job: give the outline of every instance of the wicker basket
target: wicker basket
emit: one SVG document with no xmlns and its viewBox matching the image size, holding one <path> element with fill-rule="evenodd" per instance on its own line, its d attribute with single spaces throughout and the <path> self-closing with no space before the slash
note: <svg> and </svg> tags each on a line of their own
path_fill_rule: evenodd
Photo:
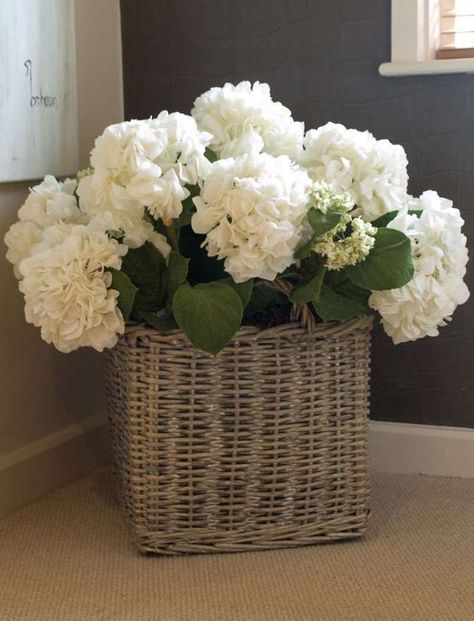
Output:
<svg viewBox="0 0 474 621">
<path fill-rule="evenodd" d="M 180 331 L 163 335 L 147 327 L 129 327 L 108 359 L 108 406 L 121 498 L 139 551 L 168 554 L 256 550 L 311 544 L 361 536 L 366 528 L 368 516 L 367 433 L 371 318 L 363 318 L 339 325 L 319 325 L 311 334 L 295 323 L 263 330 L 244 326 L 231 343 L 215 358 L 194 349 Z"/>
</svg>

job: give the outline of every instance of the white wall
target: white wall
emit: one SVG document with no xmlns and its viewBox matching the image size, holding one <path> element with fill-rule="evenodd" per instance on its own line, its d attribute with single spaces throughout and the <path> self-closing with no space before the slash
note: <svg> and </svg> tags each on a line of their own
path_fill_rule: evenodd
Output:
<svg viewBox="0 0 474 621">
<path fill-rule="evenodd" d="M 123 120 L 122 56 L 121 51 L 120 18 L 119 0 L 76 0 L 76 24 L 78 91 L 80 161 L 86 164 L 95 139 L 107 125 Z"/>
<path fill-rule="evenodd" d="M 24 322 L 22 301 L 10 266 L 4 258 L 5 246 L 0 242 L 0 510 L 0 514 L 40 494 L 41 478 L 29 476 L 28 456 L 41 452 L 41 448 L 57 444 L 62 436 L 70 437 L 71 426 L 89 428 L 91 421 L 104 413 L 102 370 L 102 359 L 95 352 L 81 351 L 66 355 L 59 353 L 41 341 L 38 331 Z M 76 29 L 79 127 L 79 145 L 81 166 L 86 166 L 95 137 L 109 124 L 123 119 L 123 108 L 119 0 L 76 0 Z M 10 225 L 16 218 L 16 213 L 33 181 L 28 183 L 0 184 L 0 241 Z M 58 462 L 56 466 L 65 470 L 64 481 L 68 480 L 68 470 L 78 474 L 82 469 L 76 464 Z M 24 485 L 24 492 L 13 499 L 4 491 Z M 70 460 L 81 460 L 81 450 L 70 449 Z M 17 461 L 15 474 L 18 485 L 12 485 L 8 478 Z M 44 479 L 44 491 L 52 487 L 52 482 Z M 54 485 L 60 484 L 63 480 L 55 476 Z M 20 462 L 26 466 L 19 475 Z M 28 481 L 36 488 L 28 490 Z"/>
</svg>

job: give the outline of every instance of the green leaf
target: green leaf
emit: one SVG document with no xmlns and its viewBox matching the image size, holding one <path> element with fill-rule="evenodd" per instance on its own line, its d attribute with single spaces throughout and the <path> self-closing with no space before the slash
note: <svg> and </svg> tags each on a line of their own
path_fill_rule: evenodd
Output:
<svg viewBox="0 0 474 621">
<path fill-rule="evenodd" d="M 235 283 L 231 277 L 222 282 L 224 282 L 232 287 L 236 291 L 240 298 L 244 309 L 248 304 L 252 294 L 254 283 L 252 279 L 246 281 L 242 283 Z"/>
<path fill-rule="evenodd" d="M 216 161 L 217 160 L 217 156 L 215 152 L 211 149 L 208 147 L 206 147 L 204 155 L 211 163 Z"/>
<path fill-rule="evenodd" d="M 366 259 L 362 262 L 345 269 L 346 273 L 354 284 L 368 290 L 382 290 L 398 288 L 404 285 L 412 279 L 414 271 L 412 259 L 410 240 L 405 234 L 395 229 L 379 228 L 375 238 L 375 244 Z"/>
<path fill-rule="evenodd" d="M 188 272 L 189 260 L 174 250 L 170 253 L 166 273 L 166 281 L 167 299 L 166 308 L 168 312 L 171 312 L 173 299 L 175 292 L 186 280 L 187 274 Z"/>
<path fill-rule="evenodd" d="M 119 308 L 123 315 L 124 321 L 128 321 L 138 289 L 132 282 L 129 277 L 125 273 L 110 267 L 109 270 L 112 276 L 112 281 L 111 288 L 119 292 L 119 296 L 117 302 Z"/>
<path fill-rule="evenodd" d="M 334 228 L 335 228 L 345 214 L 343 211 L 331 211 L 324 214 L 319 209 L 312 208 L 308 213 L 308 220 L 315 234 L 302 246 L 295 252 L 295 258 L 300 260 L 309 257 L 316 242 L 320 237 Z"/>
<path fill-rule="evenodd" d="M 170 316 L 161 311 L 153 313 L 154 312 L 141 312 L 140 315 L 141 319 L 149 325 L 157 330 L 162 333 L 166 333 L 173 330 L 178 328 L 176 321 Z"/>
<path fill-rule="evenodd" d="M 240 297 L 232 287 L 222 282 L 200 283 L 193 287 L 187 284 L 183 285 L 176 291 L 173 302 L 173 313 L 178 324 L 194 346 L 205 351 L 215 355 L 222 349 L 240 327 L 243 313 L 243 307 Z"/>
<path fill-rule="evenodd" d="M 134 249 L 130 249 L 123 259 L 122 264 L 122 269 L 138 289 L 133 306 L 132 315 L 139 320 L 139 311 L 156 311 L 162 307 L 166 293 L 166 287 L 165 276 L 166 264 L 164 258 L 156 247 L 151 242 L 147 242 L 139 248 Z"/>
<path fill-rule="evenodd" d="M 316 303 L 312 303 L 314 309 L 323 321 L 347 321 L 353 318 L 367 314 L 368 310 L 367 306 L 356 299 L 344 294 L 336 292 L 323 284 L 319 299 Z"/>
<path fill-rule="evenodd" d="M 282 272 L 279 274 L 279 278 L 288 278 L 296 276 L 300 273 L 296 265 L 292 264 Z"/>
<path fill-rule="evenodd" d="M 381 227 L 385 227 L 398 215 L 399 211 L 398 210 L 394 210 L 384 214 L 378 218 L 371 222 L 372 225 L 379 228 Z M 415 215 L 419 218 L 423 210 L 410 210 L 407 212 L 411 215 Z"/>
<path fill-rule="evenodd" d="M 269 287 L 265 283 L 259 282 L 254 285 L 250 298 L 250 299 L 245 309 L 245 317 L 248 318 L 258 313 L 263 312 L 272 307 L 288 304 L 288 300 L 284 294 Z"/>
<path fill-rule="evenodd" d="M 314 309 L 323 321 L 346 321 L 352 318 L 365 315 L 369 313 L 368 301 L 370 292 L 360 288 L 353 284 L 343 273 L 337 272 L 328 272 L 326 281 L 322 287 L 318 301 L 312 303 Z"/>
<path fill-rule="evenodd" d="M 388 212 L 377 218 L 370 223 L 375 227 L 379 228 L 381 227 L 385 227 L 397 216 L 399 212 L 397 210 L 393 210 L 393 211 Z"/>
<path fill-rule="evenodd" d="M 313 265 L 309 271 L 299 283 L 293 289 L 289 297 L 290 301 L 297 304 L 303 304 L 311 301 L 316 302 L 319 298 L 320 293 L 326 271 L 326 269 L 321 261 L 315 261 Z"/>
<path fill-rule="evenodd" d="M 341 211 L 331 211 L 324 213 L 319 210 L 312 208 L 308 213 L 308 220 L 315 234 L 316 239 L 317 239 L 337 226 L 345 212 Z"/>
<path fill-rule="evenodd" d="M 190 226 L 185 226 L 180 231 L 180 237 L 179 242 L 181 254 L 190 259 L 188 274 L 188 280 L 192 285 L 205 282 L 209 282 L 227 278 L 228 274 L 224 271 L 224 262 L 213 257 L 209 257 L 205 248 L 201 246 L 205 239 L 205 235 L 196 234 Z"/>
<path fill-rule="evenodd" d="M 295 253 L 295 258 L 301 260 L 309 257 L 318 238 L 318 235 L 313 235 L 311 239 L 298 249 Z"/>
</svg>

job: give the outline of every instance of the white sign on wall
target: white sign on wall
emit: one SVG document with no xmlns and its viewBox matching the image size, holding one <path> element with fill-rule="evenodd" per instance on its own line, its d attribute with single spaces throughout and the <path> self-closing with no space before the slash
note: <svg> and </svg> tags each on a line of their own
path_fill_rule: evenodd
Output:
<svg viewBox="0 0 474 621">
<path fill-rule="evenodd" d="M 59 176 L 75 173 L 78 167 L 78 145 L 75 53 L 74 8 L 73 0 L 0 0 L 0 182 L 41 178 L 47 173 Z"/>
</svg>

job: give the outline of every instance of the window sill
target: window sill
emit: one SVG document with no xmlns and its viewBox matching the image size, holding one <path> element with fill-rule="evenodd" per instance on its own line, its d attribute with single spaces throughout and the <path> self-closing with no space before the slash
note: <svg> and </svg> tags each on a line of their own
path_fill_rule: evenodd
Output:
<svg viewBox="0 0 474 621">
<path fill-rule="evenodd" d="M 466 58 L 462 59 L 453 59 L 437 60 L 437 59 L 422 61 L 398 61 L 382 63 L 379 67 L 379 74 L 385 77 L 394 77 L 418 75 L 448 74 L 465 73 L 474 73 L 474 58 Z"/>
</svg>

